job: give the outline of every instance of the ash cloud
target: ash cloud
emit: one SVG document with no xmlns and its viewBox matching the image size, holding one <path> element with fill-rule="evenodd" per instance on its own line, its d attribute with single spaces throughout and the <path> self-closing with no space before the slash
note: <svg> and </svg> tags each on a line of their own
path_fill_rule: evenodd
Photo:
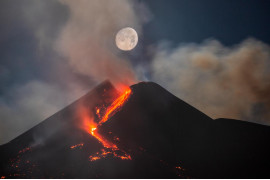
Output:
<svg viewBox="0 0 270 180">
<path fill-rule="evenodd" d="M 48 84 L 44 82 L 36 81 L 32 81 L 25 84 L 12 89 L 10 91 L 6 96 L 9 96 L 8 101 L 0 100 L 0 113 L 1 123 L 0 130 L 1 134 L 0 138 L 0 142 L 4 142 L 8 139 L 11 139 L 23 133 L 27 129 L 37 124 L 42 120 L 46 118 L 54 112 L 55 112 L 64 104 L 68 103 L 71 100 L 66 99 L 69 95 L 58 93 L 62 91 L 61 87 L 56 86 Z"/>
<path fill-rule="evenodd" d="M 70 13 L 69 21 L 62 30 L 60 35 L 56 42 L 56 50 L 64 56 L 74 71 L 90 77 L 97 81 L 101 81 L 108 78 L 118 87 L 121 85 L 130 85 L 136 83 L 137 79 L 136 75 L 127 59 L 120 58 L 117 54 L 118 50 L 115 49 L 114 39 L 117 32 L 122 28 L 127 26 L 134 27 L 140 34 L 141 28 L 141 24 L 147 20 L 145 19 L 141 19 L 135 15 L 134 7 L 136 4 L 131 1 L 116 0 L 110 1 L 101 0 L 83 1 L 61 0 L 60 2 L 69 7 Z M 140 8 L 144 11 L 146 9 Z"/>
<path fill-rule="evenodd" d="M 269 111 L 270 107 L 270 46 L 255 39 L 248 39 L 237 45 L 230 47 L 226 47 L 216 40 L 208 40 L 201 44 L 190 44 L 182 45 L 174 49 L 170 48 L 165 43 L 158 47 L 151 66 L 153 73 L 153 79 L 157 82 L 168 88 L 171 92 L 213 118 L 224 118 L 243 119 L 263 124 L 270 124 L 270 115 Z"/>
<path fill-rule="evenodd" d="M 17 27 L 22 29 L 22 34 L 29 35 L 30 39 L 26 44 L 33 43 L 35 47 L 31 52 L 35 56 L 29 58 L 25 57 L 26 52 L 20 57 L 9 58 L 11 62 L 27 64 L 28 72 L 36 71 L 34 76 L 24 78 L 24 71 L 18 72 L 14 71 L 8 63 L 0 63 L 1 74 L 5 75 L 0 78 L 4 82 L 9 86 L 1 89 L 0 100 L 0 144 L 6 143 L 64 107 L 84 94 L 97 84 L 106 79 L 109 79 L 120 88 L 137 82 L 136 72 L 134 72 L 128 59 L 124 59 L 114 45 L 114 37 L 118 30 L 126 26 L 134 27 L 140 33 L 142 24 L 148 21 L 148 11 L 144 4 L 136 1 L 122 0 L 93 0 L 89 1 L 85 0 L 63 0 L 55 1 L 49 0 L 45 1 L 39 0 L 32 1 L 26 0 L 16 1 L 10 0 L 8 1 L 2 1 L 4 10 L 2 14 L 3 25 L 6 33 L 0 40 L 10 42 L 9 38 L 12 38 L 12 32 L 9 28 L 16 29 L 16 23 L 21 25 Z M 22 76 L 15 80 L 14 83 L 8 84 L 12 77 L 20 75 L 21 72 Z M 11 23 L 5 23 L 6 19 L 12 19 Z M 20 60 L 25 58 L 28 60 Z M 15 53 L 11 51 L 10 54 Z"/>
<path fill-rule="evenodd" d="M 140 36 L 143 24 L 149 21 L 151 14 L 142 2 L 127 0 L 57 0 L 22 0 L 18 1 L 10 0 L 3 0 L 0 19 L 3 29 L 0 40 L 3 45 L 10 42 L 9 38 L 20 33 L 11 33 L 19 28 L 21 34 L 31 34 L 33 39 L 22 39 L 15 44 L 25 41 L 20 48 L 11 51 L 6 60 L 2 60 L 0 67 L 0 80 L 1 84 L 0 95 L 0 144 L 5 143 L 19 135 L 69 104 L 81 96 L 98 83 L 108 78 L 121 89 L 121 85 L 129 85 L 145 79 L 159 83 L 179 97 L 214 118 L 226 117 L 228 118 L 245 119 L 255 122 L 266 124 L 270 124 L 270 116 L 268 111 L 270 107 L 269 82 L 269 46 L 257 40 L 249 39 L 233 47 L 226 47 L 214 39 L 201 44 L 190 44 L 182 45 L 177 48 L 171 48 L 163 44 L 151 52 L 154 56 L 150 65 L 146 63 L 137 64 L 134 69 L 131 64 L 116 48 L 114 44 L 114 38 L 117 31 L 123 27 L 129 26 L 135 28 Z M 22 48 L 23 52 L 33 40 L 35 47 L 31 52 L 35 55 L 28 57 L 26 53 L 17 54 Z M 30 78 L 23 79 L 24 74 L 34 71 Z M 13 64 L 20 64 L 19 68 L 12 69 Z M 26 68 L 27 70 L 19 72 L 17 71 Z M 152 73 L 152 79 L 147 75 Z M 18 79 L 12 80 L 13 75 Z M 152 68 L 148 73 L 148 66 Z"/>
</svg>

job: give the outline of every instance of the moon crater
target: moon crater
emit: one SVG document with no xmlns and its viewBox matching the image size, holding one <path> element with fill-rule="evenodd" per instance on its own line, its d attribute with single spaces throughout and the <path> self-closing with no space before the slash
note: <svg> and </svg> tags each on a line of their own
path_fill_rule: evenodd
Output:
<svg viewBox="0 0 270 180">
<path fill-rule="evenodd" d="M 129 51 L 133 49 L 134 49 L 138 42 L 138 37 L 137 33 L 133 28 L 127 27 L 122 29 L 116 34 L 115 43 L 116 41 L 116 46 L 120 49 L 124 51 Z"/>
</svg>

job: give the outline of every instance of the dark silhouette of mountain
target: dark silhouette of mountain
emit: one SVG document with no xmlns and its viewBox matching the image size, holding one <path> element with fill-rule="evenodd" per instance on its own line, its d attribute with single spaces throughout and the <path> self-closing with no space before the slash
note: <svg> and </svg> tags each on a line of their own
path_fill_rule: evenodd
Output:
<svg viewBox="0 0 270 180">
<path fill-rule="evenodd" d="M 90 115 L 98 122 L 99 118 L 95 113 L 97 107 L 108 107 L 120 93 L 107 81 L 106 81 L 78 100 L 18 137 L 4 145 L 0 146 L 0 176 L 16 178 L 132 178 L 261 178 L 270 178 L 269 165 L 269 149 L 268 145 L 270 134 L 270 127 L 237 120 L 221 119 L 213 120 L 206 115 L 176 97 L 157 84 L 149 82 L 143 82 L 131 86 L 132 93 L 127 101 L 109 120 L 99 127 L 97 131 L 105 138 L 116 145 L 121 150 L 113 151 L 107 149 L 108 155 L 94 161 L 90 161 L 89 157 L 97 153 L 102 154 L 103 145 L 93 136 L 81 128 L 82 122 L 77 110 L 81 106 L 86 107 Z M 121 159 L 113 153 L 128 153 L 132 159 Z"/>
<path fill-rule="evenodd" d="M 121 139 L 121 143 L 127 148 L 135 149 L 142 146 L 152 155 L 166 161 L 170 164 L 178 164 L 185 169 L 189 177 L 200 178 L 269 178 L 270 174 L 269 170 L 270 164 L 269 148 L 268 143 L 270 139 L 270 127 L 243 121 L 226 119 L 221 119 L 213 120 L 207 116 L 181 100 L 177 98 L 155 83 L 140 83 L 132 87 L 133 95 L 119 113 L 115 115 L 112 119 L 102 126 L 101 130 L 104 129 L 104 133 L 110 129 L 112 133 Z"/>
</svg>

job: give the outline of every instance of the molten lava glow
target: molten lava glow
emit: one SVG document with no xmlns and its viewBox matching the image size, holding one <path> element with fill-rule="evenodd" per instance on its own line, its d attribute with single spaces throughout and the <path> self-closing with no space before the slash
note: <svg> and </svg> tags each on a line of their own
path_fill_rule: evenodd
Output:
<svg viewBox="0 0 270 180">
<path fill-rule="evenodd" d="M 6 176 L 0 176 L 2 178 L 0 179 L 9 178 L 7 179 L 16 177 L 25 178 L 26 176 L 26 172 L 31 172 L 35 165 L 27 159 L 25 158 L 23 158 L 25 154 L 28 154 L 28 158 L 29 156 L 30 158 L 29 153 L 31 153 L 33 149 L 32 147 L 26 147 L 18 152 L 17 156 L 13 158 L 10 158 L 8 163 L 9 167 L 10 170 L 14 172 L 15 173 L 9 174 Z"/>
<path fill-rule="evenodd" d="M 112 151 L 109 149 L 105 150 L 107 149 L 101 149 L 101 153 L 99 152 L 98 152 L 94 155 L 89 156 L 89 160 L 91 161 L 95 161 L 99 159 L 107 157 L 109 155 L 113 155 L 115 157 L 119 158 L 123 160 L 130 160 L 132 159 L 130 155 L 129 155 L 124 152 L 117 149 L 117 150 Z"/>
<path fill-rule="evenodd" d="M 96 113 L 99 119 L 100 117 L 101 119 L 101 111 L 100 113 L 101 109 L 97 107 L 96 109 Z"/>
<path fill-rule="evenodd" d="M 131 89 L 129 87 L 121 96 L 117 98 L 107 110 L 104 116 L 100 122 L 98 123 L 101 124 L 102 124 L 106 122 L 109 118 L 109 117 L 113 115 L 112 113 L 123 105 L 128 98 L 131 93 Z"/>
<path fill-rule="evenodd" d="M 24 153 L 31 150 L 31 149 L 32 148 L 29 147 L 25 148 L 19 151 L 19 154 Z"/>
<path fill-rule="evenodd" d="M 90 132 L 92 136 L 93 136 L 102 143 L 104 147 L 114 149 L 118 149 L 118 147 L 114 144 L 108 141 L 104 138 L 98 133 L 96 131 L 97 128 L 91 128 Z"/>
<path fill-rule="evenodd" d="M 70 149 L 73 149 L 79 147 L 81 148 L 84 144 L 82 143 L 78 144 L 75 145 L 71 146 L 70 145 Z"/>
<path fill-rule="evenodd" d="M 100 121 L 99 123 L 94 122 L 94 120 L 88 116 L 86 116 L 86 112 L 82 112 L 84 115 L 84 120 L 87 131 L 90 134 L 94 137 L 103 145 L 106 150 L 102 149 L 102 153 L 97 152 L 96 154 L 89 157 L 90 161 L 95 161 L 101 158 L 101 157 L 105 157 L 109 154 L 111 154 L 116 157 L 120 158 L 124 160 L 131 159 L 130 155 L 126 154 L 124 151 L 120 151 L 118 147 L 114 144 L 106 139 L 101 135 L 98 133 L 97 128 L 99 127 L 115 114 L 118 109 L 126 102 L 131 93 L 131 89 L 129 87 L 125 92 L 116 99 L 106 110 L 104 115 Z M 96 113 L 100 118 L 100 108 L 96 108 Z"/>
</svg>

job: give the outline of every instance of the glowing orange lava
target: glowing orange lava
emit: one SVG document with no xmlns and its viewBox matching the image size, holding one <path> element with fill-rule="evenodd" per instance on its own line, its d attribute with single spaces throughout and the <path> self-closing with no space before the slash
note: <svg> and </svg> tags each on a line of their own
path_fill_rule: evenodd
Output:
<svg viewBox="0 0 270 180">
<path fill-rule="evenodd" d="M 129 87 L 121 96 L 117 98 L 107 110 L 103 118 L 102 119 L 99 123 L 99 125 L 104 123 L 108 120 L 111 115 L 113 115 L 112 113 L 123 105 L 128 98 L 131 93 L 131 89 Z"/>
<path fill-rule="evenodd" d="M 78 144 L 77 144 L 70 147 L 70 149 L 73 149 L 79 147 L 81 148 L 84 144 L 82 143 Z"/>
<path fill-rule="evenodd" d="M 114 149 L 118 149 L 118 147 L 114 144 L 108 141 L 104 138 L 96 131 L 98 126 L 102 125 L 104 123 L 108 120 L 110 116 L 112 116 L 115 111 L 121 107 L 126 101 L 131 93 L 131 89 L 129 87 L 125 92 L 112 103 L 107 109 L 104 116 L 103 117 L 98 124 L 94 123 L 93 122 L 90 126 L 89 133 L 102 143 L 104 147 Z M 98 114 L 99 112 L 99 108 L 97 112 Z"/>
<path fill-rule="evenodd" d="M 86 117 L 87 122 L 86 123 L 87 127 L 87 131 L 101 143 L 105 148 L 110 149 L 109 151 L 102 149 L 102 153 L 99 153 L 99 152 L 94 156 L 90 156 L 90 161 L 94 161 L 100 159 L 101 157 L 105 157 L 109 154 L 113 154 L 116 157 L 118 157 L 124 160 L 129 159 L 131 159 L 130 155 L 129 155 L 124 152 L 122 152 L 120 156 L 117 152 L 120 149 L 114 144 L 106 139 L 97 132 L 97 128 L 107 121 L 111 116 L 113 116 L 116 111 L 117 110 L 126 102 L 131 93 L 131 89 L 129 88 L 120 96 L 107 108 L 103 117 L 98 124 L 93 121 L 93 119 Z M 98 107 L 96 110 L 96 113 L 99 117 L 100 115 L 100 110 Z"/>
<path fill-rule="evenodd" d="M 19 154 L 24 153 L 31 150 L 31 149 L 32 148 L 29 147 L 25 148 L 19 151 Z"/>
<path fill-rule="evenodd" d="M 97 128 L 91 128 L 91 132 L 90 133 L 98 140 L 102 143 L 104 147 L 114 149 L 118 149 L 118 147 L 114 144 L 108 141 L 104 138 L 97 132 L 95 132 Z"/>
<path fill-rule="evenodd" d="M 120 150 L 117 150 L 111 151 L 107 149 L 108 150 L 104 149 L 101 149 L 101 153 L 99 152 L 98 152 L 94 155 L 89 156 L 89 160 L 91 161 L 95 161 L 99 159 L 104 158 L 111 154 L 112 155 L 115 157 L 117 157 L 123 160 L 130 160 L 132 159 L 131 156 L 126 153 L 122 151 L 123 152 L 117 152 Z"/>
</svg>

